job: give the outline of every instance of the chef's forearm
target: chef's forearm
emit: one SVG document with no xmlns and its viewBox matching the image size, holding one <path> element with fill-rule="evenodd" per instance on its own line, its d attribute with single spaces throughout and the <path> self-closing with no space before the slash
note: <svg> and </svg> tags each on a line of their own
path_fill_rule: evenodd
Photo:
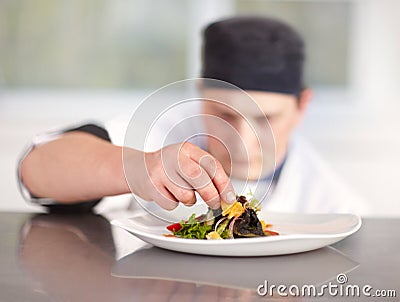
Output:
<svg viewBox="0 0 400 302">
<path fill-rule="evenodd" d="M 96 199 L 106 196 L 122 194 L 130 192 L 124 176 L 122 160 L 122 148 L 111 144 L 90 134 L 79 132 L 72 132 L 63 135 L 61 138 L 36 147 L 32 150 L 22 162 L 20 168 L 22 180 L 31 193 L 37 197 L 46 197 L 51 198 L 63 203 L 71 203 Z"/>
</svg>

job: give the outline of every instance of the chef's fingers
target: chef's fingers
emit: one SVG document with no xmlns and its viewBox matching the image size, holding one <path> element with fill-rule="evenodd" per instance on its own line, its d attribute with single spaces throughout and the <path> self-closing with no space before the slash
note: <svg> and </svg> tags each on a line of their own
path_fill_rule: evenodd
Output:
<svg viewBox="0 0 400 302">
<path fill-rule="evenodd" d="M 168 210 L 172 210 L 176 208 L 177 207 L 179 203 L 177 199 L 174 196 L 163 184 L 157 185 L 153 184 L 155 189 L 152 195 L 152 200 L 153 200 L 164 209 Z"/>
<path fill-rule="evenodd" d="M 189 143 L 185 143 L 181 147 L 184 153 L 186 152 L 190 157 L 193 160 L 205 171 L 206 171 L 209 177 L 212 181 L 214 186 L 218 192 L 222 200 L 228 203 L 232 203 L 236 200 L 234 190 L 229 178 L 225 172 L 220 162 L 211 155 L 205 151 L 194 145 Z M 195 174 L 200 172 L 195 170 L 190 172 Z"/>
<path fill-rule="evenodd" d="M 192 188 L 198 192 L 201 197 L 212 209 L 216 209 L 220 207 L 220 197 L 217 189 L 208 174 L 197 162 L 186 156 L 181 156 L 179 160 L 179 169 L 178 173 Z"/>
<path fill-rule="evenodd" d="M 175 198 L 175 200 L 182 203 L 187 206 L 191 206 L 195 204 L 196 202 L 196 198 L 194 190 L 190 188 L 190 186 L 187 182 L 182 179 L 181 178 L 178 184 L 175 180 L 179 177 L 179 175 L 175 175 L 174 180 L 169 180 L 165 182 L 165 186 L 168 190 Z"/>
</svg>

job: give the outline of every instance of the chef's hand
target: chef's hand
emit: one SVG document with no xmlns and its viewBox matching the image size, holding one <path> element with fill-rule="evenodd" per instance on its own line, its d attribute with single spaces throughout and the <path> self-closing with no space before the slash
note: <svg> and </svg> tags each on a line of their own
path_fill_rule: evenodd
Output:
<svg viewBox="0 0 400 302">
<path fill-rule="evenodd" d="M 220 207 L 222 201 L 232 204 L 235 200 L 235 194 L 232 185 L 221 164 L 213 156 L 191 143 L 185 142 L 186 143 L 170 145 L 155 152 L 144 153 L 144 164 L 136 165 L 134 161 L 129 163 L 129 166 L 133 167 L 131 174 L 125 165 L 127 179 L 133 193 L 138 195 L 145 200 L 153 200 L 163 208 L 169 210 L 173 210 L 180 202 L 188 206 L 195 204 L 196 200 L 195 192 L 198 192 L 201 197 L 212 209 L 216 209 Z M 138 158 L 134 154 L 132 158 Z M 140 171 L 136 168 L 141 166 Z"/>
</svg>

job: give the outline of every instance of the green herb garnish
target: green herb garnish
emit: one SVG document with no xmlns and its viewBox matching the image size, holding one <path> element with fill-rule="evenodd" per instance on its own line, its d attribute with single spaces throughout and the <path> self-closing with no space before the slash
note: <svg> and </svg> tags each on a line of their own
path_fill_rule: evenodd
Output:
<svg viewBox="0 0 400 302">
<path fill-rule="evenodd" d="M 181 238 L 198 239 L 206 239 L 206 234 L 212 230 L 212 226 L 211 225 L 207 225 L 203 223 L 199 223 L 196 219 L 195 214 L 192 214 L 186 223 L 183 219 L 180 223 L 182 227 L 180 230 L 173 232 L 174 234 L 175 235 Z"/>
</svg>

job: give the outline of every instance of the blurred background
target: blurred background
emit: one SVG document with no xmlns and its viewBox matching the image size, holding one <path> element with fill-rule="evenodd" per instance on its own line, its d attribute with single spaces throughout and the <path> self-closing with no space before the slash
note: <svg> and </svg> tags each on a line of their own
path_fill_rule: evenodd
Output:
<svg viewBox="0 0 400 302">
<path fill-rule="evenodd" d="M 306 74 L 307 84 L 314 89 L 314 99 L 304 123 L 299 130 L 332 166 L 338 174 L 369 202 L 377 215 L 400 215 L 400 201 L 397 182 L 400 178 L 400 129 L 398 88 L 400 84 L 400 0 L 310 1 L 200 0 L 128 0 L 0 0 L 0 195 L 0 210 L 19 211 L 39 211 L 38 207 L 27 204 L 19 194 L 16 182 L 16 164 L 22 150 L 34 135 L 41 132 L 88 120 L 106 121 L 124 112 L 131 112 L 143 98 L 156 89 L 175 81 L 199 76 L 201 60 L 201 33 L 205 25 L 220 18 L 240 14 L 254 14 L 271 16 L 285 20 L 297 28 L 306 40 L 308 56 Z"/>
</svg>

